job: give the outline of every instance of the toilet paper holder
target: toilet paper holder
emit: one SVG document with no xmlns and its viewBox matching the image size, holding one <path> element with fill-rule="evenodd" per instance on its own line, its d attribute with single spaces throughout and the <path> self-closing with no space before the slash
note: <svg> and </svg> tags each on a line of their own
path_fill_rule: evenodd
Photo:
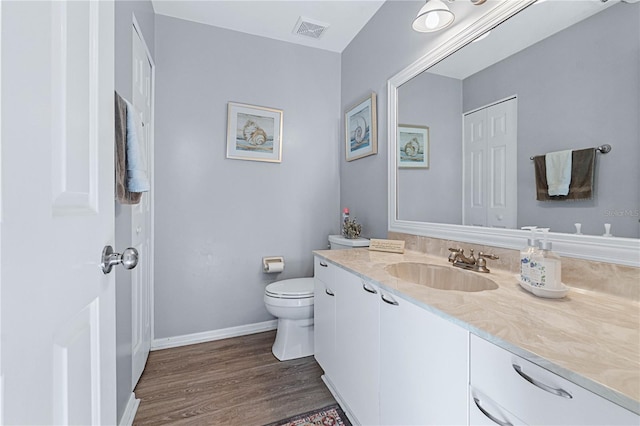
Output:
<svg viewBox="0 0 640 426">
<path fill-rule="evenodd" d="M 284 270 L 284 256 L 272 256 L 270 257 L 263 257 L 262 260 L 263 268 L 263 272 L 268 273 L 278 273 Z"/>
</svg>

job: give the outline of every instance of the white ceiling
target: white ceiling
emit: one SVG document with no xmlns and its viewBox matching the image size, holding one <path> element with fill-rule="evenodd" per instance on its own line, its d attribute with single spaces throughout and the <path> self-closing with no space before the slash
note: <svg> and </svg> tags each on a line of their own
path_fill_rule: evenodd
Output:
<svg viewBox="0 0 640 426">
<path fill-rule="evenodd" d="M 383 4 L 385 0 L 327 0 L 303 1 L 265 0 L 151 0 L 156 14 L 169 16 L 255 35 L 341 53 L 355 36 Z M 293 30 L 300 17 L 330 25 L 319 39 L 294 34 Z"/>
</svg>

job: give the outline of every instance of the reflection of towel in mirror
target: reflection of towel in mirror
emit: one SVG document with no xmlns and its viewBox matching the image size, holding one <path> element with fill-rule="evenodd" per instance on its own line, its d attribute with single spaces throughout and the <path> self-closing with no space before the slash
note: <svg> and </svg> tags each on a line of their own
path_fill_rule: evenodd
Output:
<svg viewBox="0 0 640 426">
<path fill-rule="evenodd" d="M 571 180 L 572 154 L 571 149 L 562 151 L 547 153 L 545 157 L 546 174 L 549 196 L 566 196 L 569 192 L 569 188 Z"/>
<path fill-rule="evenodd" d="M 127 108 L 125 100 L 115 92 L 115 139 L 114 143 L 115 147 L 115 187 L 117 200 L 122 204 L 139 204 L 143 193 L 132 193 L 128 191 L 126 184 L 127 179 L 126 160 L 127 119 L 126 114 Z"/>
<path fill-rule="evenodd" d="M 149 191 L 150 187 L 147 175 L 145 162 L 140 149 L 140 142 L 137 134 L 141 132 L 140 122 L 137 118 L 132 104 L 125 100 L 127 107 L 127 139 L 126 144 L 127 158 L 126 162 L 127 174 L 127 189 L 131 192 L 139 193 Z"/>
<path fill-rule="evenodd" d="M 544 155 L 534 157 L 535 176 L 536 186 L 536 199 L 540 201 L 561 200 L 589 200 L 593 198 L 594 188 L 595 166 L 595 148 L 589 148 L 585 149 L 572 151 L 571 181 L 568 194 L 565 196 L 549 196 L 547 182 L 546 163 Z"/>
</svg>

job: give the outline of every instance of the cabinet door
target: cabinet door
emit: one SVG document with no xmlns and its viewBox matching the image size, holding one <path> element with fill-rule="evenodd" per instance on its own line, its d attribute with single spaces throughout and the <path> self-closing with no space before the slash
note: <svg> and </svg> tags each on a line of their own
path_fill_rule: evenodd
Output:
<svg viewBox="0 0 640 426">
<path fill-rule="evenodd" d="M 316 269 L 321 268 L 322 273 L 315 273 L 314 290 L 314 355 L 317 362 L 322 368 L 327 376 L 331 377 L 334 372 L 334 364 L 336 355 L 335 350 L 335 297 L 332 289 L 331 278 L 334 266 L 328 264 L 316 258 Z M 326 279 L 331 282 L 326 282 L 318 277 Z"/>
<path fill-rule="evenodd" d="M 384 425 L 443 425 L 450 424 L 461 425 L 467 423 L 468 361 L 468 332 L 460 327 L 402 299 L 389 295 L 383 291 L 380 309 L 380 423 Z"/>
<path fill-rule="evenodd" d="M 335 280 L 336 320 L 336 352 L 339 365 L 331 379 L 348 409 L 356 418 L 358 422 L 364 425 L 375 425 L 379 423 L 378 404 L 379 372 L 379 290 L 373 285 L 341 269 L 336 269 Z"/>
</svg>

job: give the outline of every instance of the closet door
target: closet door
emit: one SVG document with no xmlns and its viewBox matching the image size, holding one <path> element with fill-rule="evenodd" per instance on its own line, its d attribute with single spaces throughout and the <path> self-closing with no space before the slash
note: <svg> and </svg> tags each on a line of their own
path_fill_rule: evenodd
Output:
<svg viewBox="0 0 640 426">
<path fill-rule="evenodd" d="M 487 146 L 487 117 L 486 110 L 483 109 L 464 116 L 463 172 L 464 176 L 463 205 L 463 225 L 487 226 L 487 213 L 486 178 L 487 172 L 486 168 Z"/>
<path fill-rule="evenodd" d="M 487 192 L 487 226 L 503 228 L 517 228 L 517 109 L 517 101 L 515 98 L 486 108 L 488 129 L 487 136 Z"/>
<path fill-rule="evenodd" d="M 511 98 L 464 115 L 463 170 L 464 177 L 463 204 L 463 224 L 467 225 L 512 228 L 517 228 L 517 98 Z"/>
</svg>

